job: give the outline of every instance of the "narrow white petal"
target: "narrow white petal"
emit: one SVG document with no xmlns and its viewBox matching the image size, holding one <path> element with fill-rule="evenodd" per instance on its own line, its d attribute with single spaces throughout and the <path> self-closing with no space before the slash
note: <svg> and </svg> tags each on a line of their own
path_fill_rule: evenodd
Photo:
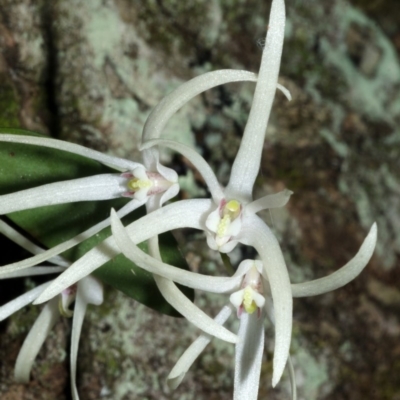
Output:
<svg viewBox="0 0 400 400">
<path fill-rule="evenodd" d="M 103 164 L 110 166 L 120 171 L 132 170 L 141 164 L 132 161 L 108 155 L 99 152 L 80 145 L 55 139 L 38 137 L 9 134 L 0 134 L 0 142 L 5 142 L 18 143 L 30 145 L 34 145 L 56 149 L 76 154 L 98 161 Z"/>
<path fill-rule="evenodd" d="M 148 149 L 142 150 L 142 155 L 143 163 L 147 170 L 152 171 L 157 171 L 157 168 L 160 163 L 159 162 L 159 152 L 157 148 L 152 148 Z"/>
<path fill-rule="evenodd" d="M 147 214 L 149 214 L 157 210 L 162 207 L 161 198 L 161 196 L 159 195 L 154 195 L 156 196 L 151 196 L 146 203 L 146 206 L 145 204 Z M 158 240 L 157 243 L 158 245 Z"/>
<path fill-rule="evenodd" d="M 240 325 L 238 335 L 238 340 L 235 351 L 235 366 L 234 389 L 233 400 L 257 400 L 264 346 L 264 334 L 263 315 L 259 318 L 256 313 L 251 314 L 243 313 L 240 318 Z"/>
<path fill-rule="evenodd" d="M 265 134 L 270 113 L 276 90 L 284 38 L 285 22 L 285 9 L 284 0 L 274 0 L 271 7 L 271 11 L 265 47 L 263 53 L 260 70 L 250 113 L 239 150 L 232 168 L 231 176 L 226 191 L 227 197 L 247 201 L 251 200 L 254 182 L 259 170 Z"/>
<path fill-rule="evenodd" d="M 206 314 L 188 299 L 171 280 L 166 279 L 161 276 L 154 274 L 153 276 L 158 288 L 165 299 L 170 304 L 184 317 L 190 322 L 203 331 L 223 340 L 233 343 L 236 343 L 236 335 L 226 329 L 217 323 Z M 157 261 L 161 262 L 161 257 L 158 240 L 158 235 L 149 239 L 148 244 L 149 253 Z M 122 228 L 120 224 L 118 228 Z"/>
<path fill-rule="evenodd" d="M 189 321 L 204 332 L 227 342 L 236 343 L 237 339 L 236 335 L 217 323 L 189 300 L 176 286 L 173 282 L 154 274 L 154 278 L 160 291 L 165 299 L 169 303 Z"/>
<path fill-rule="evenodd" d="M 2 220 L 0 220 L 0 232 L 5 236 L 29 252 L 33 254 L 37 254 L 46 251 L 35 244 L 28 239 Z"/>
<path fill-rule="evenodd" d="M 241 262 L 238 267 L 234 275 L 235 276 L 239 275 L 242 276 L 246 274 L 253 266 L 255 266 L 257 270 L 261 275 L 263 271 L 262 268 L 262 263 L 258 260 L 254 260 L 246 259 Z"/>
<path fill-rule="evenodd" d="M 2 220 L 0 220 L 0 233 L 4 234 L 4 235 L 17 244 L 29 252 L 33 254 L 40 254 L 45 252 L 45 249 L 38 246 L 32 242 L 26 237 L 21 234 Z M 62 267 L 66 267 L 70 265 L 68 261 L 61 257 L 56 256 L 48 260 L 52 263 Z M 21 274 L 17 276 L 22 276 Z"/>
<path fill-rule="evenodd" d="M 7 214 L 12 212 L 44 206 L 82 201 L 106 200 L 120 197 L 126 190 L 124 186 L 126 179 L 117 174 L 104 174 L 94 176 L 48 184 L 37 187 L 5 195 L 0 196 L 0 214 Z"/>
<path fill-rule="evenodd" d="M 41 275 L 52 274 L 62 272 L 65 270 L 65 267 L 43 266 L 39 266 L 41 267 L 31 267 L 26 269 L 14 271 L 7 274 L 4 274 L 0 276 L 0 280 L 5 279 L 17 278 L 21 277 L 36 276 Z"/>
<path fill-rule="evenodd" d="M 186 227 L 197 229 L 203 229 L 204 225 L 205 217 L 209 212 L 212 205 L 212 201 L 208 199 L 196 199 L 192 200 L 185 200 L 170 204 L 143 217 L 127 226 L 127 230 L 130 238 L 136 244 L 140 243 L 154 236 L 170 230 Z M 120 252 L 112 236 L 91 250 L 69 267 L 65 272 L 55 279 L 48 289 L 39 297 L 35 303 L 39 304 L 53 297 L 65 289 L 91 273 Z"/>
<path fill-rule="evenodd" d="M 244 289 L 243 289 L 241 290 L 240 290 L 231 294 L 229 299 L 231 304 L 237 309 L 242 305 L 243 301 Z"/>
<path fill-rule="evenodd" d="M 257 75 L 251 72 L 240 70 L 218 70 L 203 74 L 188 81 L 180 86 L 171 93 L 162 99 L 152 111 L 145 125 L 142 136 L 142 142 L 149 140 L 159 138 L 163 129 L 173 114 L 177 111 L 184 105 L 196 96 L 203 92 L 223 84 L 242 81 L 246 81 L 257 82 Z M 281 90 L 286 97 L 291 100 L 290 91 L 283 86 L 277 83 L 277 88 Z"/>
<path fill-rule="evenodd" d="M 286 189 L 282 191 L 275 194 L 265 196 L 256 200 L 245 206 L 245 212 L 254 214 L 262 210 L 267 209 L 284 207 L 287 203 L 289 201 L 290 197 L 293 193 L 292 191 Z"/>
<path fill-rule="evenodd" d="M 194 149 L 184 144 L 175 141 L 169 140 L 156 139 L 145 142 L 141 149 L 146 149 L 150 147 L 157 146 L 161 146 L 169 148 L 180 153 L 192 163 L 202 176 L 214 200 L 217 204 L 221 201 L 224 196 L 223 191 L 213 171 L 210 166 L 202 156 Z"/>
<path fill-rule="evenodd" d="M 150 256 L 137 247 L 129 237 L 127 231 L 112 209 L 111 217 L 112 233 L 118 247 L 121 252 L 130 260 L 145 270 L 191 288 L 203 290 L 215 293 L 225 293 L 237 289 L 241 282 L 242 276 L 228 277 L 216 277 L 204 275 L 184 270 L 164 263 Z"/>
<path fill-rule="evenodd" d="M 297 400 L 297 389 L 296 385 L 295 372 L 294 370 L 292 361 L 290 355 L 288 358 L 288 363 L 289 375 L 292 393 L 292 400 Z"/>
<path fill-rule="evenodd" d="M 71 388 L 72 396 L 73 400 L 79 400 L 79 397 L 76 385 L 77 359 L 79 343 L 83 322 L 87 307 L 87 302 L 84 298 L 84 294 L 81 289 L 79 283 L 75 303 L 73 315 L 71 338 L 70 359 Z"/>
<path fill-rule="evenodd" d="M 192 343 L 182 355 L 177 362 L 171 371 L 167 379 L 168 386 L 172 389 L 177 388 L 183 379 L 186 373 L 200 354 L 210 342 L 213 336 L 206 334 L 202 334 Z M 213 320 L 219 325 L 223 325 L 232 313 L 232 309 L 228 306 L 224 306 L 224 307 Z"/>
<path fill-rule="evenodd" d="M 71 374 L 71 389 L 73 400 L 79 400 L 76 384 L 77 360 L 78 350 L 80 337 L 84 318 L 88 304 L 100 305 L 103 301 L 103 291 L 101 283 L 94 277 L 89 276 L 78 283 L 77 293 L 76 297 L 72 323 L 71 344 L 70 362 Z"/>
<path fill-rule="evenodd" d="M 79 234 L 73 238 L 39 254 L 19 262 L 0 267 L 0 277 L 22 270 L 41 263 L 48 260 L 60 265 L 57 261 L 57 255 L 69 249 L 96 234 L 104 228 L 110 225 L 110 218 L 108 218 L 85 231 Z M 135 199 L 133 199 L 119 210 L 117 213 L 120 218 L 122 218 L 143 204 L 145 202 L 140 202 Z M 70 262 L 64 262 L 64 266 L 69 266 Z"/>
<path fill-rule="evenodd" d="M 274 386 L 279 382 L 287 361 L 291 339 L 292 323 L 292 296 L 289 276 L 283 256 L 279 245 L 275 237 L 271 231 L 263 221 L 254 214 L 243 219 L 243 227 L 238 239 L 242 243 L 253 246 L 258 253 L 263 264 L 264 275 L 268 277 L 275 310 L 275 346 L 273 364 L 274 369 L 273 374 L 272 385 Z"/>
<path fill-rule="evenodd" d="M 168 201 L 173 198 L 179 193 L 180 189 L 180 187 L 178 183 L 174 184 L 168 189 L 163 193 L 161 194 L 160 199 L 160 206 L 161 206 Z M 154 194 L 153 197 L 155 196 Z"/>
<path fill-rule="evenodd" d="M 377 226 L 374 222 L 368 234 L 356 255 L 344 266 L 330 275 L 328 276 L 304 283 L 294 284 L 291 285 L 293 297 L 301 297 L 317 295 L 332 291 L 345 285 L 357 277 L 362 271 L 368 263 L 372 256 L 375 248 L 377 237 Z"/>
<path fill-rule="evenodd" d="M 11 301 L 0 307 L 0 322 L 32 302 L 36 299 L 43 290 L 49 286 L 51 282 L 47 282 L 42 284 L 19 296 Z"/>
<path fill-rule="evenodd" d="M 292 99 L 291 93 L 290 92 L 287 88 L 280 84 L 277 84 L 277 88 L 284 94 L 288 101 L 291 101 Z"/>
<path fill-rule="evenodd" d="M 103 286 L 101 282 L 96 278 L 92 276 L 87 276 L 78 282 L 78 291 L 80 291 L 82 297 L 85 302 L 89 304 L 96 305 L 101 305 L 104 299 L 103 292 Z"/>
<path fill-rule="evenodd" d="M 14 373 L 16 382 L 25 383 L 29 382 L 29 378 L 33 363 L 43 344 L 50 331 L 57 321 L 59 317 L 58 304 L 58 299 L 51 299 L 44 307 L 28 334 L 17 357 Z"/>
<path fill-rule="evenodd" d="M 177 183 L 178 181 L 178 174 L 173 169 L 166 167 L 158 162 L 157 166 L 156 167 L 157 172 L 161 175 L 168 181 Z"/>
<path fill-rule="evenodd" d="M 152 111 L 147 120 L 143 129 L 142 140 L 144 142 L 151 139 L 155 139 L 159 138 L 163 129 L 173 114 L 194 97 L 203 92 L 217 86 L 231 82 L 246 81 L 256 81 L 258 77 L 254 73 L 246 71 L 236 70 L 218 70 L 203 74 L 186 82 L 162 99 Z"/>
</svg>

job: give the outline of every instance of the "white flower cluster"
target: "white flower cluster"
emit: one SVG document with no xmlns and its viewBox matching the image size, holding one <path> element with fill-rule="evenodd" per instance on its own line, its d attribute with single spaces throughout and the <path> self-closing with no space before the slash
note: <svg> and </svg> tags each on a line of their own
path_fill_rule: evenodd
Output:
<svg viewBox="0 0 400 400">
<path fill-rule="evenodd" d="M 178 385 L 193 362 L 214 336 L 236 345 L 234 391 L 234 399 L 257 399 L 264 342 L 264 318 L 269 318 L 275 326 L 275 341 L 272 386 L 278 383 L 287 364 L 292 382 L 293 399 L 296 397 L 293 371 L 289 355 L 292 326 L 292 307 L 293 297 L 311 296 L 331 291 L 348 283 L 362 271 L 371 257 L 376 243 L 377 229 L 374 224 L 357 254 L 343 267 L 328 277 L 300 284 L 291 284 L 284 258 L 277 240 L 269 228 L 257 214 L 261 210 L 285 206 L 293 192 L 286 190 L 254 200 L 252 196 L 254 184 L 259 170 L 264 138 L 276 90 L 281 90 L 290 101 L 290 93 L 277 83 L 284 37 L 285 17 L 284 0 L 273 0 L 268 31 L 263 52 L 259 74 L 236 70 L 223 70 L 207 73 L 185 83 L 161 101 L 150 115 L 144 127 L 142 144 L 143 164 L 105 155 L 80 146 L 52 139 L 6 134 L 0 135 L 0 141 L 53 148 L 81 155 L 114 168 L 116 172 L 63 182 L 44 185 L 36 188 L 0 196 L 0 214 L 48 205 L 89 200 L 102 200 L 128 196 L 132 200 L 117 212 L 112 210 L 109 218 L 68 241 L 48 250 L 39 249 L 4 223 L 0 225 L 2 232 L 28 249 L 34 257 L 0 268 L 0 279 L 58 272 L 57 278 L 30 291 L 0 308 L 0 321 L 32 301 L 36 304 L 47 303 L 26 339 L 16 363 L 15 374 L 17 381 L 28 381 L 32 364 L 47 334 L 60 314 L 69 316 L 71 300 L 75 300 L 71 346 L 71 379 L 73 398 L 78 399 L 75 381 L 78 342 L 83 319 L 87 304 L 100 304 L 102 300 L 102 287 L 90 274 L 115 255 L 122 253 L 140 267 L 153 274 L 160 291 L 168 302 L 186 318 L 204 332 L 185 352 L 172 370 L 168 378 L 172 388 Z M 229 182 L 226 188 L 222 188 L 208 163 L 193 149 L 178 142 L 160 139 L 161 133 L 169 118 L 188 101 L 200 93 L 218 85 L 236 81 L 256 81 L 256 86 L 252 106 L 237 156 L 233 164 Z M 163 232 L 187 227 L 205 231 L 209 248 L 225 253 L 231 252 L 238 243 L 254 247 L 260 260 L 243 260 L 232 277 L 207 276 L 182 270 L 161 261 L 157 237 Z M 162 206 L 179 192 L 178 176 L 173 170 L 160 164 L 158 148 L 167 147 L 185 156 L 200 172 L 211 194 L 211 199 L 195 199 L 179 201 Z M 214 319 L 200 310 L 180 292 L 175 283 L 210 292 L 230 294 L 229 302 Z M 71 265 L 57 255 L 97 233 L 111 223 L 113 235 Z M 124 228 L 119 219 L 142 205 L 146 205 L 147 215 Z M 236 335 L 222 326 L 235 308 L 240 319 L 240 328 Z M 149 240 L 149 254 L 143 253 L 136 244 Z M 57 267 L 36 266 L 46 261 L 54 263 Z"/>
</svg>

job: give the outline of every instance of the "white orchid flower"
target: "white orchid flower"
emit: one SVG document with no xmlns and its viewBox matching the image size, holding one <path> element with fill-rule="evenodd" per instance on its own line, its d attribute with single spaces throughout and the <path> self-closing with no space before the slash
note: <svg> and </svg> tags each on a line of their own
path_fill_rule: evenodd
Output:
<svg viewBox="0 0 400 400">
<path fill-rule="evenodd" d="M 99 281 L 91 276 L 87 276 L 76 284 L 63 291 L 59 296 L 52 299 L 45 305 L 25 339 L 17 358 L 14 371 L 15 381 L 22 383 L 28 383 L 34 361 L 40 350 L 46 338 L 60 316 L 73 317 L 72 326 L 70 357 L 71 379 L 71 392 L 74 400 L 79 400 L 76 383 L 77 358 L 79 341 L 84 317 L 88 304 L 99 305 L 103 302 L 103 289 Z M 0 322 L 35 300 L 52 281 L 50 281 L 34 288 L 22 295 L 0 307 Z M 33 267 L 3 275 L 0 279 L 6 279 L 59 273 L 69 266 L 69 262 L 57 256 L 48 260 L 57 266 L 49 266 Z M 45 250 L 37 246 L 0 219 L 0 232 L 19 245 L 34 254 L 43 253 Z M 75 301 L 74 311 L 70 310 L 70 304 Z"/>
<path fill-rule="evenodd" d="M 160 207 L 163 203 L 176 194 L 179 189 L 176 183 L 176 173 L 171 170 L 160 165 L 158 151 L 152 148 L 143 149 L 144 166 L 130 161 L 103 155 L 83 147 L 50 139 L 46 139 L 8 135 L 0 135 L 0 140 L 6 141 L 40 145 L 73 152 L 96 160 L 121 171 L 122 175 L 112 175 L 92 177 L 67 182 L 67 193 L 65 197 L 66 182 L 56 183 L 0 197 L 0 213 L 16 211 L 16 207 L 26 208 L 26 195 L 29 196 L 29 207 L 55 203 L 116 197 L 121 196 L 132 196 L 134 200 L 121 209 L 117 214 L 121 217 L 140 205 L 146 203 L 148 211 L 152 211 Z M 149 141 L 160 137 L 161 132 L 171 116 L 188 101 L 203 91 L 225 83 L 240 81 L 257 81 L 257 76 L 253 73 L 245 71 L 224 70 L 207 73 L 191 80 L 181 86 L 161 101 L 152 112 L 146 122 L 143 133 L 143 139 L 147 146 Z M 1 268 L 0 274 L 36 265 L 46 259 L 68 249 L 79 242 L 96 233 L 110 222 L 106 220 L 74 238 L 51 249 L 45 254 L 33 257 L 29 260 Z M 195 309 L 191 302 L 181 294 L 177 301 L 178 290 L 173 284 L 160 277 L 154 277 L 164 297 L 183 315 L 190 320 Z M 159 257 L 157 241 L 151 238 L 150 245 L 150 251 L 155 257 Z M 276 49 L 272 46 L 268 56 L 266 50 L 263 59 L 263 64 L 267 65 L 265 60 L 272 57 Z M 290 97 L 288 91 L 276 82 L 275 78 L 275 87 L 267 93 L 273 92 L 277 87 Z M 259 72 L 264 74 L 263 85 L 265 86 L 265 74 L 269 74 L 269 68 L 263 67 Z M 208 324 L 213 325 L 213 321 L 204 314 L 204 320 L 209 319 Z M 259 89 L 256 93 L 258 99 L 262 94 Z M 25 202 L 21 201 L 22 195 L 25 195 Z M 18 201 L 15 206 L 14 200 Z"/>
<path fill-rule="evenodd" d="M 274 96 L 278 86 L 277 81 L 283 43 L 285 20 L 284 0 L 274 0 L 272 4 L 269 28 L 252 106 L 239 151 L 234 163 L 228 186 L 222 189 L 209 165 L 193 150 L 179 143 L 157 139 L 165 123 L 164 117 L 168 117 L 186 101 L 203 90 L 214 86 L 214 80 L 209 84 L 201 77 L 187 83 L 175 92 L 155 109 L 157 115 L 150 119 L 145 127 L 144 142 L 142 147 L 145 152 L 146 166 L 153 164 L 158 166 L 158 152 L 151 147 L 158 145 L 169 147 L 184 154 L 201 172 L 211 192 L 212 199 L 182 201 L 157 209 L 160 204 L 146 204 L 155 210 L 151 213 L 126 227 L 132 243 L 137 244 L 169 230 L 188 227 L 206 231 L 210 247 L 229 253 L 238 242 L 254 247 L 260 256 L 263 268 L 263 276 L 268 277 L 275 311 L 275 341 L 273 385 L 277 384 L 285 367 L 289 352 L 292 322 L 292 289 L 286 266 L 278 242 L 268 227 L 256 214 L 261 209 L 284 206 L 290 197 L 291 191 L 285 191 L 253 201 L 252 194 L 254 184 L 259 168 L 265 133 Z M 47 301 L 92 272 L 120 252 L 114 238 L 111 237 L 79 259 L 53 282 L 37 299 L 36 303 Z M 163 294 L 171 304 L 177 304 L 178 310 L 188 319 L 208 334 L 230 342 L 237 342 L 236 336 L 211 319 L 189 302 L 180 304 L 177 290 L 171 281 L 186 284 L 174 275 L 168 275 L 160 269 L 153 269 L 156 279 L 167 287 Z M 230 278 L 219 278 L 218 283 L 212 287 L 217 291 L 231 290 L 238 283 Z M 35 265 L 40 258 L 32 259 L 9 268 L 15 269 Z M 224 72 L 219 71 L 213 74 L 217 82 L 229 81 Z M 155 245 L 154 258 L 147 256 L 146 263 L 161 262 Z M 59 253 L 51 249 L 43 257 L 49 257 Z M 135 252 L 135 262 L 143 268 L 139 255 Z M 209 285 L 217 278 L 201 277 Z M 175 274 L 190 279 L 186 271 L 180 271 Z M 235 280 L 240 280 L 240 276 L 235 276 Z"/>
<path fill-rule="evenodd" d="M 96 160 L 121 172 L 117 174 L 106 174 L 50 184 L 6 195 L 0 196 L 0 215 L 8 213 L 41 206 L 88 200 L 104 200 L 122 196 L 134 199 L 119 210 L 118 214 L 121 218 L 140 206 L 146 204 L 148 212 L 155 210 L 178 193 L 177 174 L 172 170 L 160 164 L 158 151 L 154 149 L 143 150 L 144 165 L 131 161 L 106 155 L 82 146 L 53 139 L 7 134 L 0 134 L 0 141 L 48 147 L 73 153 Z M 257 81 L 257 75 L 248 71 L 226 70 L 219 70 L 202 75 L 191 80 L 182 85 L 162 100 L 149 116 L 144 127 L 143 138 L 158 138 L 171 116 L 188 101 L 203 91 L 225 83 L 241 81 Z M 97 233 L 110 224 L 108 218 L 75 237 L 27 260 L 0 268 L 0 275 L 18 271 L 38 264 L 69 249 Z M 167 282 L 163 277 L 155 277 L 156 282 L 162 294 L 181 314 L 190 320 L 190 315 L 196 311 L 191 303 L 172 282 Z M 158 253 L 158 245 L 153 241 L 149 245 L 155 257 Z M 209 324 L 213 325 L 214 321 L 204 314 L 204 320 L 209 319 Z M 278 86 L 281 90 L 285 91 L 284 87 Z"/>
<path fill-rule="evenodd" d="M 181 153 L 195 165 L 203 176 L 211 193 L 216 208 L 208 216 L 205 222 L 208 243 L 211 248 L 223 252 L 230 252 L 239 241 L 253 245 L 253 237 L 242 235 L 242 228 L 251 223 L 257 212 L 266 208 L 281 207 L 285 205 L 292 192 L 286 190 L 276 195 L 267 196 L 252 202 L 252 190 L 259 169 L 263 142 L 273 100 L 277 88 L 281 89 L 290 101 L 290 93 L 277 83 L 283 42 L 285 21 L 284 1 L 273 1 L 270 19 L 270 28 L 268 32 L 252 106 L 240 148 L 233 167 L 230 181 L 226 189 L 222 190 L 213 172 L 205 161 L 192 149 L 179 143 L 157 139 L 157 127 L 163 126 L 162 121 L 151 126 L 145 127 L 142 148 L 144 152 L 156 145 L 163 145 Z M 279 317 L 277 332 L 285 339 L 277 343 L 277 351 L 288 353 L 291 331 L 291 319 L 285 325 L 281 322 L 283 318 Z M 287 287 L 290 283 L 281 253 L 277 251 L 279 262 L 283 268 L 276 274 L 278 282 L 285 281 Z M 281 303 L 276 306 L 286 310 L 286 318 L 291 315 L 291 299 L 280 296 Z M 150 241 L 150 254 L 157 259 L 161 260 L 156 240 Z M 172 304 L 179 304 L 181 299 L 177 297 L 173 303 L 174 291 L 169 291 L 167 299 Z M 278 244 L 272 234 L 268 231 L 268 235 L 276 248 Z M 276 298 L 282 284 L 274 290 Z M 161 102 L 158 107 L 162 109 L 167 102 Z M 162 283 L 172 285 L 170 281 L 163 280 Z M 157 283 L 161 278 L 154 274 Z"/>
<path fill-rule="evenodd" d="M 154 274 L 158 274 L 186 286 L 215 293 L 230 293 L 230 302 L 237 310 L 237 314 L 240 319 L 240 325 L 236 347 L 234 400 L 252 400 L 257 398 L 261 367 L 262 355 L 264 347 L 264 327 L 263 320 L 266 315 L 276 324 L 277 313 L 272 300 L 272 285 L 269 279 L 269 269 L 265 268 L 262 261 L 246 260 L 241 263 L 232 278 L 218 278 L 205 276 L 190 272 L 184 271 L 152 258 L 137 247 L 131 240 L 127 231 L 122 225 L 114 211 L 111 218 L 113 234 L 117 244 L 124 255 L 133 261 L 142 268 Z M 371 258 L 375 247 L 377 236 L 377 227 L 374 223 L 356 255 L 344 266 L 329 276 L 304 283 L 290 285 L 290 297 L 301 297 L 317 295 L 334 290 L 345 285 L 361 273 Z M 177 387 L 194 361 L 211 340 L 212 336 L 208 334 L 202 334 L 186 351 L 171 372 L 168 378 L 172 387 Z M 282 354 L 274 354 L 274 360 L 273 387 L 277 384 L 283 371 L 277 370 L 283 364 L 284 369 L 288 355 Z M 223 325 L 231 314 L 230 306 L 225 306 L 215 319 L 216 323 Z M 293 368 L 289 359 L 289 370 L 292 386 L 293 399 L 295 397 L 295 389 Z M 279 341 L 279 337 L 275 336 L 275 342 Z"/>
<path fill-rule="evenodd" d="M 101 174 L 83 178 L 52 183 L 0 196 L 0 215 L 44 206 L 82 201 L 108 200 L 120 197 L 128 197 L 133 199 L 118 211 L 121 218 L 144 204 L 151 196 L 163 193 L 165 201 L 176 195 L 179 190 L 179 186 L 177 182 L 177 174 L 171 169 L 164 167 L 156 168 L 150 171 L 145 169 L 140 163 L 103 154 L 79 145 L 53 139 L 30 136 L 7 134 L 0 134 L 0 141 L 53 148 L 82 156 L 99 162 L 116 170 L 117 173 Z M 56 250 L 60 253 L 80 243 L 109 225 L 109 218 L 103 221 L 58 246 Z M 3 269 L 1 273 L 7 273 L 13 269 Z"/>
<path fill-rule="evenodd" d="M 269 25 L 258 78 L 252 105 L 239 150 L 233 165 L 229 182 L 226 188 L 222 189 L 209 165 L 190 147 L 170 141 L 154 140 L 144 143 L 142 149 L 157 145 L 163 145 L 178 151 L 190 160 L 202 175 L 211 193 L 213 201 L 212 210 L 207 217 L 203 228 L 207 234 L 207 240 L 210 247 L 221 252 L 230 252 L 239 242 L 254 247 L 258 253 L 271 283 L 271 290 L 276 312 L 276 325 L 273 386 L 278 382 L 286 364 L 290 346 L 292 322 L 292 300 L 289 275 L 277 240 L 268 227 L 256 214 L 263 209 L 284 206 L 288 200 L 292 192 L 288 190 L 253 201 L 252 195 L 254 183 L 259 171 L 264 139 L 271 108 L 276 91 L 284 37 L 285 19 L 285 6 L 283 0 L 274 0 L 272 4 Z"/>
<path fill-rule="evenodd" d="M 206 222 L 208 237 L 208 242 L 211 248 L 224 252 L 230 252 L 238 242 L 236 238 L 247 215 L 252 215 L 266 208 L 283 206 L 290 196 L 290 191 L 283 192 L 277 197 L 267 196 L 256 201 L 252 199 L 253 186 L 259 171 L 265 135 L 270 113 L 277 88 L 281 89 L 286 96 L 291 99 L 289 91 L 278 84 L 278 77 L 284 38 L 285 20 L 285 9 L 284 0 L 274 0 L 272 4 L 269 24 L 256 87 L 250 112 L 238 153 L 234 162 L 229 182 L 224 191 L 220 186 L 213 172 L 200 156 L 191 148 L 182 144 L 170 141 L 156 139 L 154 135 L 144 135 L 144 142 L 141 149 L 145 150 L 157 145 L 168 147 L 179 152 L 189 159 L 199 170 L 206 182 L 216 205 L 214 210 L 210 214 Z"/>
<path fill-rule="evenodd" d="M 225 251 L 231 250 L 237 242 L 255 247 L 262 259 L 264 268 L 268 269 L 274 303 L 277 313 L 276 323 L 275 374 L 274 383 L 278 381 L 285 365 L 290 346 L 292 310 L 292 298 L 290 292 L 290 281 L 279 245 L 271 231 L 255 214 L 265 208 L 284 206 L 288 200 L 291 192 L 287 191 L 252 201 L 252 193 L 254 182 L 258 173 L 266 128 L 276 89 L 283 42 L 285 21 L 285 10 L 283 0 L 274 0 L 271 11 L 270 22 L 252 106 L 240 148 L 233 167 L 228 187 L 223 191 L 209 165 L 193 150 L 182 144 L 154 139 L 146 141 L 143 146 L 144 151 L 157 143 L 170 147 L 186 155 L 202 174 L 210 190 L 213 199 L 193 202 L 181 202 L 168 206 L 162 211 L 158 210 L 129 226 L 129 231 L 135 244 L 169 230 L 184 227 L 193 227 L 208 232 L 210 246 Z M 112 238 L 76 262 L 39 297 L 38 302 L 47 300 L 100 266 L 99 260 L 109 261 L 110 254 L 119 254 Z M 190 312 L 178 309 L 186 318 L 208 333 L 232 341 L 236 340 L 225 331 L 217 329 L 214 322 L 204 315 L 201 320 L 194 318 L 195 312 L 194 306 L 190 305 Z M 166 300 L 179 306 L 179 301 L 175 298 L 175 289 L 171 287 Z M 205 88 L 205 83 L 199 90 L 197 84 L 187 92 L 187 96 Z M 144 134 L 145 139 L 160 135 L 156 132 L 148 135 Z M 164 124 L 161 117 L 154 129 Z M 145 230 L 155 232 L 149 236 L 144 234 Z M 104 252 L 105 247 L 113 248 L 112 252 Z M 166 100 L 159 109 L 165 108 Z M 152 158 L 158 162 L 157 154 Z M 149 122 L 158 120 L 154 118 Z"/>
</svg>

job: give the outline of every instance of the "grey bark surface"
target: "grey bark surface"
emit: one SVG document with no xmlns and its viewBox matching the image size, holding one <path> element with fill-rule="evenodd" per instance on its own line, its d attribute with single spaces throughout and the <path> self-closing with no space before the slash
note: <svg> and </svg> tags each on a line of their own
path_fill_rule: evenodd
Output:
<svg viewBox="0 0 400 400">
<path fill-rule="evenodd" d="M 287 188 L 295 192 L 286 208 L 262 215 L 280 240 L 293 283 L 328 275 L 346 263 L 356 252 L 372 223 L 377 220 L 379 233 L 377 249 L 371 262 L 357 280 L 330 294 L 295 300 L 293 341 L 291 351 L 297 378 L 298 399 L 400 400 L 400 290 L 400 27 L 393 0 L 371 2 L 355 0 L 353 5 L 343 0 L 286 1 L 288 18 L 280 81 L 292 91 L 291 103 L 278 93 L 273 107 L 255 197 Z M 207 1 L 57 0 L 49 2 L 37 0 L 0 0 L 0 126 L 30 129 L 124 157 L 141 160 L 137 148 L 143 125 L 154 104 L 179 84 L 206 71 L 224 68 L 258 70 L 270 6 L 270 1 Z M 80 399 L 160 399 L 232 399 L 234 346 L 214 340 L 194 365 L 177 391 L 171 392 L 164 381 L 177 358 L 199 333 L 185 321 L 160 315 L 108 288 L 103 306 L 90 307 L 83 328 L 78 361 L 78 382 Z M 232 84 L 207 92 L 186 105 L 168 124 L 164 135 L 200 147 L 222 183 L 227 183 L 251 104 L 253 84 Z M 39 355 L 29 385 L 15 384 L 12 371 L 20 346 L 40 307 L 30 306 L 0 325 L 0 398 L 5 400 L 28 399 L 70 399 L 68 362 L 69 320 L 60 320 Z M 205 273 L 225 273 L 219 256 L 207 248 L 204 237 L 195 232 L 177 232 L 193 270 Z M 275 390 L 271 388 L 273 329 L 268 327 L 259 398 L 290 399 L 290 389 L 287 374 Z M 206 195 L 203 182 L 188 160 L 164 154 L 184 176 L 181 197 Z M 228 301 L 227 297 L 198 293 L 196 303 L 213 315 Z M 33 281 L 13 280 L 11 285 L 0 281 L 0 295 L 2 303 L 23 292 Z M 234 261 L 253 256 L 251 249 L 239 248 L 233 254 Z M 237 320 L 232 318 L 229 327 L 237 329 Z M 8 263 L 4 254 L 1 265 Z"/>
</svg>

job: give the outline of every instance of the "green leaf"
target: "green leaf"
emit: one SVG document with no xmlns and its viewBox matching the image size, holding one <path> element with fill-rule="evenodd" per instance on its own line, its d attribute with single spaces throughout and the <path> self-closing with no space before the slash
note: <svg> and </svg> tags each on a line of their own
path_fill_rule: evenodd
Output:
<svg viewBox="0 0 400 400">
<path fill-rule="evenodd" d="M 67 152 L 38 146 L 13 143 L 0 142 L 0 195 L 15 192 L 49 183 L 62 181 L 115 171 L 95 161 Z M 48 247 L 52 247 L 69 239 L 108 217 L 112 208 L 119 209 L 130 200 L 126 199 L 116 199 L 106 201 L 70 203 L 43 207 L 11 213 L 7 216 L 17 225 L 39 242 Z M 121 254 L 108 262 L 96 271 L 94 275 L 136 300 L 158 311 L 168 315 L 178 316 L 177 312 L 165 301 L 159 292 L 151 274 L 139 268 Z M 172 235 L 168 233 L 160 236 L 160 248 L 163 261 L 183 269 L 188 269 L 188 265 L 182 256 Z M 76 260 L 111 234 L 110 228 L 106 228 L 94 236 L 64 253 L 65 257 L 71 261 Z M 144 206 L 129 215 L 122 220 L 125 225 L 145 215 Z M 0 133 L 41 136 L 32 132 L 16 129 L 0 129 Z M 193 290 L 186 288 L 180 288 L 192 301 L 194 297 Z M 142 243 L 139 247 L 146 251 L 147 243 Z"/>
</svg>

